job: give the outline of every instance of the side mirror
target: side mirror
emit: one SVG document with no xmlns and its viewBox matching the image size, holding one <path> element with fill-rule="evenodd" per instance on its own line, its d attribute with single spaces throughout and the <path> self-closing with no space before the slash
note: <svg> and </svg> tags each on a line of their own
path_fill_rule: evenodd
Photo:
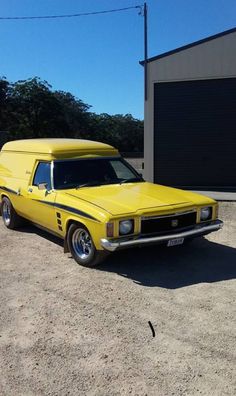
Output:
<svg viewBox="0 0 236 396">
<path fill-rule="evenodd" d="M 48 183 L 44 182 L 43 183 L 39 183 L 38 185 L 38 189 L 41 190 L 47 190 Z"/>
</svg>

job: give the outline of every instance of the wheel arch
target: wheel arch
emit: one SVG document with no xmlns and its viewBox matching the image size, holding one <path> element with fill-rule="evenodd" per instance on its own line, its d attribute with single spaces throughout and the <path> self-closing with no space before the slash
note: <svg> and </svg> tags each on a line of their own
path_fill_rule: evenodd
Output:
<svg viewBox="0 0 236 396">
<path fill-rule="evenodd" d="M 67 239 L 68 231 L 71 225 L 74 224 L 80 225 L 87 229 L 88 233 L 89 231 L 87 227 L 83 222 L 78 219 L 71 218 L 67 220 L 65 230 L 64 245 L 64 253 L 68 253 L 69 252 L 69 248 Z"/>
<path fill-rule="evenodd" d="M 9 199 L 10 201 L 10 197 L 4 192 L 5 193 L 1 193 L 0 195 L 1 201 L 4 197 Z"/>
<path fill-rule="evenodd" d="M 2 214 L 2 202 L 3 198 L 7 198 L 11 203 L 11 200 L 9 196 L 5 193 L 0 193 L 0 217 Z"/>
</svg>

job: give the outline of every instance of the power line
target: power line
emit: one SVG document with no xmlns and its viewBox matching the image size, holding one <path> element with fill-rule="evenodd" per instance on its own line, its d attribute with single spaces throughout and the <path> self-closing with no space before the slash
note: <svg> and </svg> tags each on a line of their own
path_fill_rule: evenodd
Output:
<svg viewBox="0 0 236 396">
<path fill-rule="evenodd" d="M 37 16 L 32 16 L 4 17 L 0 17 L 0 20 L 26 20 L 45 19 L 52 19 L 67 18 L 71 18 L 78 17 L 95 15 L 111 13 L 120 12 L 129 10 L 134 9 L 139 9 L 139 13 L 142 14 L 143 6 L 144 5 L 135 5 L 137 6 L 132 6 L 123 8 L 107 10 L 91 12 L 72 14 L 57 15 Z"/>
</svg>

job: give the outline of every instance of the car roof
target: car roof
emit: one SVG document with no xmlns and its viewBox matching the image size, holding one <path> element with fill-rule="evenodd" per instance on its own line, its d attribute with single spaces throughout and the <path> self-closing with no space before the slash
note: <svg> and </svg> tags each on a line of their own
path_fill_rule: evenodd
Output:
<svg viewBox="0 0 236 396">
<path fill-rule="evenodd" d="M 116 149 L 110 145 L 95 141 L 80 139 L 53 138 L 52 138 L 45 138 L 41 139 L 30 139 L 11 141 L 7 143 L 2 147 L 2 151 L 7 151 L 22 152 L 31 153 L 48 154 L 54 156 L 62 154 L 76 154 L 93 153 L 95 154 L 105 152 L 113 153 L 113 155 L 119 153 Z"/>
</svg>

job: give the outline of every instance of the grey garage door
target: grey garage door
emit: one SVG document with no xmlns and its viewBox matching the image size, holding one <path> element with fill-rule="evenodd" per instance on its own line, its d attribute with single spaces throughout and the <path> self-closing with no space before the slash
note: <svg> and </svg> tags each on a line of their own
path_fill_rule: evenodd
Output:
<svg viewBox="0 0 236 396">
<path fill-rule="evenodd" d="M 154 87 L 154 182 L 181 187 L 194 187 L 217 188 L 236 187 L 236 78 L 205 80 L 178 82 L 156 83 Z"/>
</svg>

